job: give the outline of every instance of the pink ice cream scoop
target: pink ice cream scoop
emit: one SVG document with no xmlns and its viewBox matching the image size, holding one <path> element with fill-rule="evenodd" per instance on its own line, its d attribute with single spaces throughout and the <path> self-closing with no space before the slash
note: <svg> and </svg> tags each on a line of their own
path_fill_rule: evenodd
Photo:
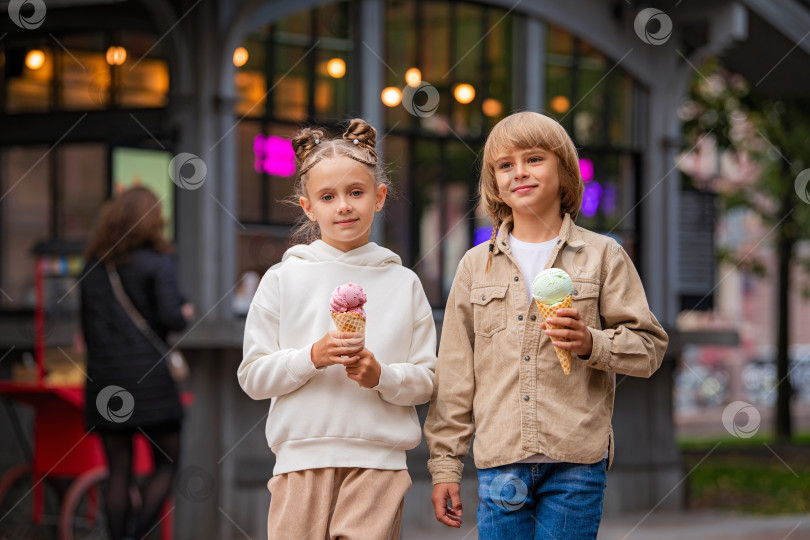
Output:
<svg viewBox="0 0 810 540">
<path fill-rule="evenodd" d="M 331 310 L 336 313 L 352 312 L 357 313 L 365 317 L 366 313 L 362 306 L 366 303 L 367 299 L 366 295 L 360 286 L 352 283 L 347 284 L 336 287 L 331 296 L 330 303 Z"/>
</svg>

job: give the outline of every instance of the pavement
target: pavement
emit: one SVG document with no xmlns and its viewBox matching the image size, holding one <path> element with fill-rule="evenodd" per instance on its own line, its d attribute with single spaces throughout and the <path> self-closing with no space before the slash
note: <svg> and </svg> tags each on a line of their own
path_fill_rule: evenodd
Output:
<svg viewBox="0 0 810 540">
<path fill-rule="evenodd" d="M 810 514 L 771 516 L 760 516 L 744 515 L 716 512 L 685 512 L 672 514 L 632 515 L 603 519 L 598 536 L 598 540 L 810 540 Z M 406 527 L 402 539 L 439 540 L 476 540 L 478 536 L 474 523 L 465 523 L 461 529 L 448 529 L 437 522 L 435 526 L 424 529 L 410 529 Z"/>
</svg>

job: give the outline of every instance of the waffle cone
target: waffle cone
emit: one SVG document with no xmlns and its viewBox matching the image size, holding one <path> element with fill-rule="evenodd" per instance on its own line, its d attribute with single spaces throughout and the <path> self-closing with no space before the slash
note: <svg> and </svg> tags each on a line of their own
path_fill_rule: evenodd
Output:
<svg viewBox="0 0 810 540">
<path fill-rule="evenodd" d="M 358 313 L 351 312 L 337 313 L 330 311 L 331 316 L 338 331 L 345 332 L 360 333 L 365 335 L 366 318 Z"/>
<path fill-rule="evenodd" d="M 556 304 L 551 305 L 545 304 L 535 300 L 544 321 L 550 317 L 555 317 L 557 309 L 566 308 L 571 308 L 573 304 L 573 298 L 570 294 L 562 301 Z M 565 375 L 569 375 L 571 368 L 571 350 L 559 348 L 555 346 L 554 348 Z M 565 327 L 550 324 L 546 324 L 548 329 L 561 329 Z M 556 341 L 568 341 L 568 338 L 556 338 Z"/>
</svg>

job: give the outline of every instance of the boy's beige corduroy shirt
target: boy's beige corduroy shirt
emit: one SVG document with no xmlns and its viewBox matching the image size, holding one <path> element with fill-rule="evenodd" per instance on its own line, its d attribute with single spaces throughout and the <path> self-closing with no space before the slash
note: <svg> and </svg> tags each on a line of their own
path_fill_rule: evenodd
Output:
<svg viewBox="0 0 810 540">
<path fill-rule="evenodd" d="M 571 275 L 576 291 L 573 303 L 592 333 L 593 351 L 587 359 L 573 355 L 570 376 L 564 374 L 549 338 L 540 327 L 542 320 L 535 302 L 529 302 L 524 281 L 535 276 L 522 276 L 509 247 L 510 220 L 499 228 L 490 271 L 486 273 L 488 242 L 471 249 L 460 262 L 446 306 L 433 395 L 424 431 L 431 453 L 428 465 L 434 483 L 459 482 L 471 436 L 475 432 L 474 459 L 477 469 L 506 465 L 540 453 L 561 462 L 596 463 L 609 452 L 609 465 L 613 457 L 611 420 L 614 401 L 615 374 L 649 377 L 660 367 L 669 338 L 649 308 L 640 278 L 629 256 L 614 239 L 577 227 L 567 213 L 547 267 L 561 268 Z"/>
</svg>

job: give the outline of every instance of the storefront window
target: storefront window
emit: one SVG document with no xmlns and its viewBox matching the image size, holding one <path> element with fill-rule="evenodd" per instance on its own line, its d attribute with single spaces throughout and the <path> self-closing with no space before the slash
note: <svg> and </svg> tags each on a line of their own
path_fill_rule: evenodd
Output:
<svg viewBox="0 0 810 540">
<path fill-rule="evenodd" d="M 252 271 L 262 273 L 270 266 L 278 262 L 289 243 L 290 234 L 302 213 L 294 196 L 295 162 L 291 141 L 304 122 L 338 130 L 337 124 L 346 120 L 347 111 L 360 108 L 351 85 L 358 76 L 352 56 L 358 45 L 352 14 L 355 8 L 348 2 L 337 2 L 298 13 L 284 20 L 276 22 L 247 37 L 241 45 L 246 53 L 246 59 L 233 57 L 238 69 L 234 79 L 237 101 L 234 112 L 241 120 L 237 128 L 238 182 L 238 218 L 245 227 L 237 232 L 238 270 L 240 276 Z"/>
<path fill-rule="evenodd" d="M 94 32 L 85 34 L 51 35 L 33 40 L 13 40 L 9 38 L 0 42 L 2 65 L 2 108 L 5 113 L 27 113 L 57 110 L 98 110 L 110 107 L 139 108 L 158 108 L 167 106 L 169 87 L 169 74 L 165 44 L 156 41 L 154 36 L 137 32 L 124 32 L 108 33 Z"/>
<path fill-rule="evenodd" d="M 609 59 L 585 41 L 551 24 L 548 28 L 548 62 L 546 68 L 546 90 L 548 114 L 559 120 L 571 135 L 580 153 L 580 167 L 585 187 L 582 206 L 577 223 L 589 229 L 613 236 L 633 255 L 638 244 L 638 215 L 634 208 L 637 194 L 640 154 L 634 146 L 634 104 L 640 91 L 631 77 L 619 66 L 615 66 L 616 59 Z"/>
<path fill-rule="evenodd" d="M 11 113 L 22 112 L 39 112 L 49 110 L 53 104 L 53 87 L 55 52 L 53 48 L 35 43 L 28 45 L 22 43 L 18 46 L 5 46 L 5 60 L 6 86 L 5 90 L 6 102 L 6 111 Z"/>
<path fill-rule="evenodd" d="M 0 295 L 0 307 L 13 310 L 31 308 L 34 303 L 34 258 L 31 251 L 38 243 L 49 240 L 77 241 L 89 238 L 97 218 L 99 208 L 107 196 L 107 146 L 100 144 L 62 144 L 51 152 L 47 146 L 6 147 L 0 151 L 0 189 L 4 195 L 0 203 L 2 264 L 0 268 L 0 286 L 5 294 Z"/>
<path fill-rule="evenodd" d="M 384 65 L 379 97 L 384 105 L 384 125 L 376 126 L 381 134 L 380 148 L 392 180 L 382 228 L 382 242 L 419 275 L 431 304 L 437 309 L 445 303 L 458 263 L 466 250 L 490 237 L 491 221 L 477 205 L 481 152 L 487 134 L 500 119 L 523 105 L 514 101 L 516 72 L 527 59 L 517 53 L 521 16 L 516 12 L 472 2 L 401 0 L 384 2 L 383 51 L 376 51 Z M 339 134 L 340 124 L 363 109 L 351 84 L 362 77 L 363 66 L 355 65 L 363 45 L 363 29 L 352 24 L 359 18 L 352 3 L 336 2 L 296 14 L 246 38 L 244 46 L 250 58 L 234 76 L 238 98 L 234 114 L 245 118 L 238 129 L 239 181 L 239 216 L 246 229 L 238 232 L 239 271 L 263 271 L 281 258 L 301 209 L 280 203 L 293 193 L 294 170 L 284 168 L 285 155 L 290 156 L 289 140 L 303 123 L 325 126 Z M 634 147 L 634 98 L 638 92 L 636 82 L 610 59 L 581 39 L 548 24 L 548 53 L 546 59 L 546 112 L 562 122 L 581 153 L 587 192 L 578 224 L 615 236 L 633 254 L 637 243 L 637 216 L 632 210 L 637 196 L 639 153 Z"/>
</svg>

